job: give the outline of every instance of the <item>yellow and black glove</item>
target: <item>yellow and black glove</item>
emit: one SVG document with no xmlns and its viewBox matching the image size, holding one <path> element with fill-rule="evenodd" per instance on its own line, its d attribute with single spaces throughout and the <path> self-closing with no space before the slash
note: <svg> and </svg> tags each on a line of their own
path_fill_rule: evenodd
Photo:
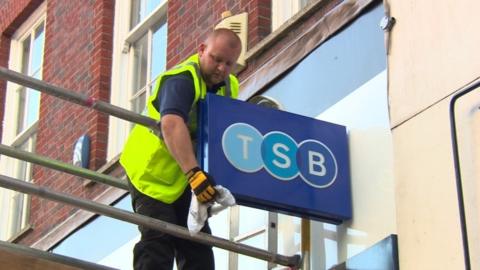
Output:
<svg viewBox="0 0 480 270">
<path fill-rule="evenodd" d="M 212 177 L 198 167 L 195 167 L 186 173 L 187 178 L 191 188 L 196 196 L 198 201 L 202 203 L 206 203 L 212 201 L 215 197 L 217 193 L 214 187 L 215 183 Z"/>
</svg>

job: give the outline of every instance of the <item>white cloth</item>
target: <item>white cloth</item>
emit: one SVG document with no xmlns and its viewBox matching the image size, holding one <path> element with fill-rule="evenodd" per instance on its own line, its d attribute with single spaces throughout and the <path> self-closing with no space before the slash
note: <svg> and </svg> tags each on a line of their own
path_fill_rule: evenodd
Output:
<svg viewBox="0 0 480 270">
<path fill-rule="evenodd" d="M 195 234 L 199 232 L 204 226 L 205 222 L 208 218 L 208 208 L 212 206 L 215 202 L 205 203 L 201 203 L 197 200 L 195 195 L 192 190 L 192 196 L 187 222 L 188 228 L 191 234 Z M 219 206 L 212 207 L 210 212 L 213 216 L 228 207 L 236 205 L 235 199 L 229 190 L 220 185 L 216 185 L 215 188 L 218 193 L 214 201 L 221 205 Z"/>
</svg>

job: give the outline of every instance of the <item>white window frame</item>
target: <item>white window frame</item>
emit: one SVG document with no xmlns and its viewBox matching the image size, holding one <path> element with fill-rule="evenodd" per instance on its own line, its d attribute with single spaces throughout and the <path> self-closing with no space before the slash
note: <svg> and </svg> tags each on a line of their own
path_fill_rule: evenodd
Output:
<svg viewBox="0 0 480 270">
<path fill-rule="evenodd" d="M 130 89 L 128 92 L 129 96 L 130 109 L 133 110 L 133 104 L 138 97 L 145 94 L 145 100 L 148 100 L 151 94 L 151 91 L 158 76 L 154 78 L 151 78 L 151 72 L 152 60 L 151 56 L 153 52 L 152 43 L 154 31 L 155 27 L 159 25 L 162 21 L 166 21 L 166 16 L 162 14 L 166 14 L 166 4 L 161 4 L 151 15 L 147 17 L 143 23 L 141 23 L 131 31 L 125 42 L 129 48 L 130 66 L 129 64 L 131 82 L 129 83 Z M 134 43 L 142 38 L 146 33 L 147 37 L 147 55 L 151 57 L 147 57 L 146 84 L 140 89 L 133 89 L 133 84 L 135 69 L 134 71 L 135 65 L 134 66 L 135 58 L 135 52 Z M 151 20 L 151 18 L 160 18 L 160 21 Z M 142 110 L 145 105 L 143 103 Z"/>
<path fill-rule="evenodd" d="M 130 30 L 131 13 L 133 1 L 115 1 L 114 42 L 112 68 L 112 80 L 111 103 L 129 110 L 133 110 L 133 100 L 145 93 L 145 100 L 147 100 L 151 92 L 146 90 L 153 88 L 152 83 L 157 78 L 150 78 L 151 59 L 148 57 L 147 70 L 147 83 L 144 88 L 140 89 L 133 93 L 134 65 L 134 51 L 133 44 L 147 33 L 148 44 L 147 53 L 149 56 L 152 54 L 151 41 L 153 37 L 153 29 L 162 21 L 166 22 L 167 14 L 168 0 L 164 1 L 139 23 L 134 28 Z M 109 141 L 107 155 L 107 159 L 111 160 L 118 157 L 119 153 L 123 150 L 124 143 L 127 138 L 133 124 L 126 121 L 110 116 L 109 127 Z"/>
<path fill-rule="evenodd" d="M 30 196 L 22 193 L 7 189 L 0 188 L 0 223 L 0 240 L 9 241 L 13 241 L 25 232 L 30 229 L 29 217 L 30 211 Z M 5 112 L 2 139 L 2 143 L 18 149 L 27 142 L 27 147 L 23 150 L 33 152 L 35 148 L 36 135 L 38 124 L 38 119 L 29 126 L 24 128 L 21 132 L 17 133 L 19 121 L 18 117 L 6 117 L 9 116 L 18 116 L 21 109 L 19 105 L 20 93 L 24 87 L 11 82 L 7 82 L 5 105 Z M 43 23 L 45 33 L 46 25 L 46 4 L 44 1 L 17 30 L 11 39 L 11 43 L 8 68 L 20 72 L 22 68 L 23 54 L 23 41 L 29 37 L 34 38 L 36 29 Z M 16 159 L 3 156 L 0 160 L 0 170 L 6 175 L 16 178 L 18 178 L 20 166 L 25 166 L 25 171 L 23 172 L 26 176 L 25 181 L 32 182 L 32 166 L 30 163 Z M 13 200 L 19 196 L 22 196 L 22 211 L 16 212 L 13 208 Z M 19 212 L 21 214 L 20 221 L 20 229 L 12 228 L 13 220 L 17 218 Z M 42 72 L 44 51 L 42 51 L 42 59 L 40 65 L 40 75 Z M 43 50 L 45 46 L 45 40 L 44 38 Z"/>
<path fill-rule="evenodd" d="M 164 1 L 146 17 L 131 30 L 125 40 L 125 46 L 129 48 L 128 52 L 130 57 L 129 66 L 130 69 L 129 74 L 130 81 L 129 85 L 130 89 L 128 92 L 130 97 L 129 99 L 130 107 L 128 108 L 132 109 L 132 104 L 136 98 L 144 94 L 147 101 L 152 91 L 146 91 L 154 86 L 152 84 L 157 78 L 151 78 L 151 57 L 147 57 L 146 84 L 143 88 L 137 90 L 133 94 L 133 78 L 135 70 L 134 69 L 134 43 L 138 41 L 146 34 L 147 36 L 147 55 L 152 56 L 152 49 L 153 29 L 162 21 L 166 22 L 168 1 Z"/>
<path fill-rule="evenodd" d="M 272 32 L 273 32 L 295 15 L 297 13 L 308 5 L 313 0 L 271 0 L 271 22 Z"/>
</svg>

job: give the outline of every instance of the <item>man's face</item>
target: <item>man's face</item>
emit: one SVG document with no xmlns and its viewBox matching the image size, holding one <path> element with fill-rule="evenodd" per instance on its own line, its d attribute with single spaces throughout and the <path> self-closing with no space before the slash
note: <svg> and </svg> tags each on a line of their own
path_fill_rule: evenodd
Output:
<svg viewBox="0 0 480 270">
<path fill-rule="evenodd" d="M 208 87 L 219 83 L 225 80 L 231 72 L 235 65 L 241 50 L 240 46 L 233 48 L 229 44 L 228 37 L 219 36 L 209 41 L 201 44 L 198 53 L 199 53 L 200 69 L 203 77 Z"/>
</svg>

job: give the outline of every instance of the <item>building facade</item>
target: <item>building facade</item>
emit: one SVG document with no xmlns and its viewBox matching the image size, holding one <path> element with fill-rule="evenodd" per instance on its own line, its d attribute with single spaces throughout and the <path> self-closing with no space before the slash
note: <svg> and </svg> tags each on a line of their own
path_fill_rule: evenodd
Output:
<svg viewBox="0 0 480 270">
<path fill-rule="evenodd" d="M 394 239 L 391 253 L 369 257 L 370 265 L 398 265 L 402 269 L 477 269 L 480 265 L 478 187 L 480 154 L 476 142 L 479 134 L 478 111 L 479 93 L 475 90 L 459 98 L 452 117 L 450 108 L 453 96 L 479 81 L 480 57 L 476 52 L 480 39 L 476 29 L 480 22 L 475 13 L 480 4 L 472 0 L 443 3 L 434 1 L 390 0 L 295 0 L 189 1 L 143 0 L 114 1 L 0 0 L 0 66 L 16 71 L 141 114 L 158 75 L 195 52 L 199 44 L 214 27 L 236 22 L 244 47 L 237 71 L 240 83 L 240 99 L 256 103 L 265 103 L 282 110 L 347 126 L 349 146 L 353 218 L 338 225 L 244 206 L 233 207 L 211 218 L 213 235 L 285 255 L 303 254 L 303 269 L 329 269 L 352 266 L 386 239 Z M 133 124 L 119 119 L 4 80 L 0 80 L 1 125 L 2 144 L 67 163 L 75 162 L 74 146 L 78 139 L 87 134 L 90 142 L 88 169 L 124 179 L 117 159 Z M 132 248 L 139 236 L 135 225 L 90 213 L 73 207 L 6 189 L 0 189 L 0 240 L 19 244 L 121 269 L 131 269 Z M 1 174 L 90 200 L 130 210 L 130 199 L 126 191 L 2 155 L 0 159 Z M 215 248 L 216 269 L 282 269 L 282 266 Z M 452 146 L 451 118 L 457 120 L 458 145 Z M 456 171 L 453 154 L 456 148 L 459 153 L 459 167 Z M 234 15 L 225 19 L 225 10 Z"/>
</svg>

